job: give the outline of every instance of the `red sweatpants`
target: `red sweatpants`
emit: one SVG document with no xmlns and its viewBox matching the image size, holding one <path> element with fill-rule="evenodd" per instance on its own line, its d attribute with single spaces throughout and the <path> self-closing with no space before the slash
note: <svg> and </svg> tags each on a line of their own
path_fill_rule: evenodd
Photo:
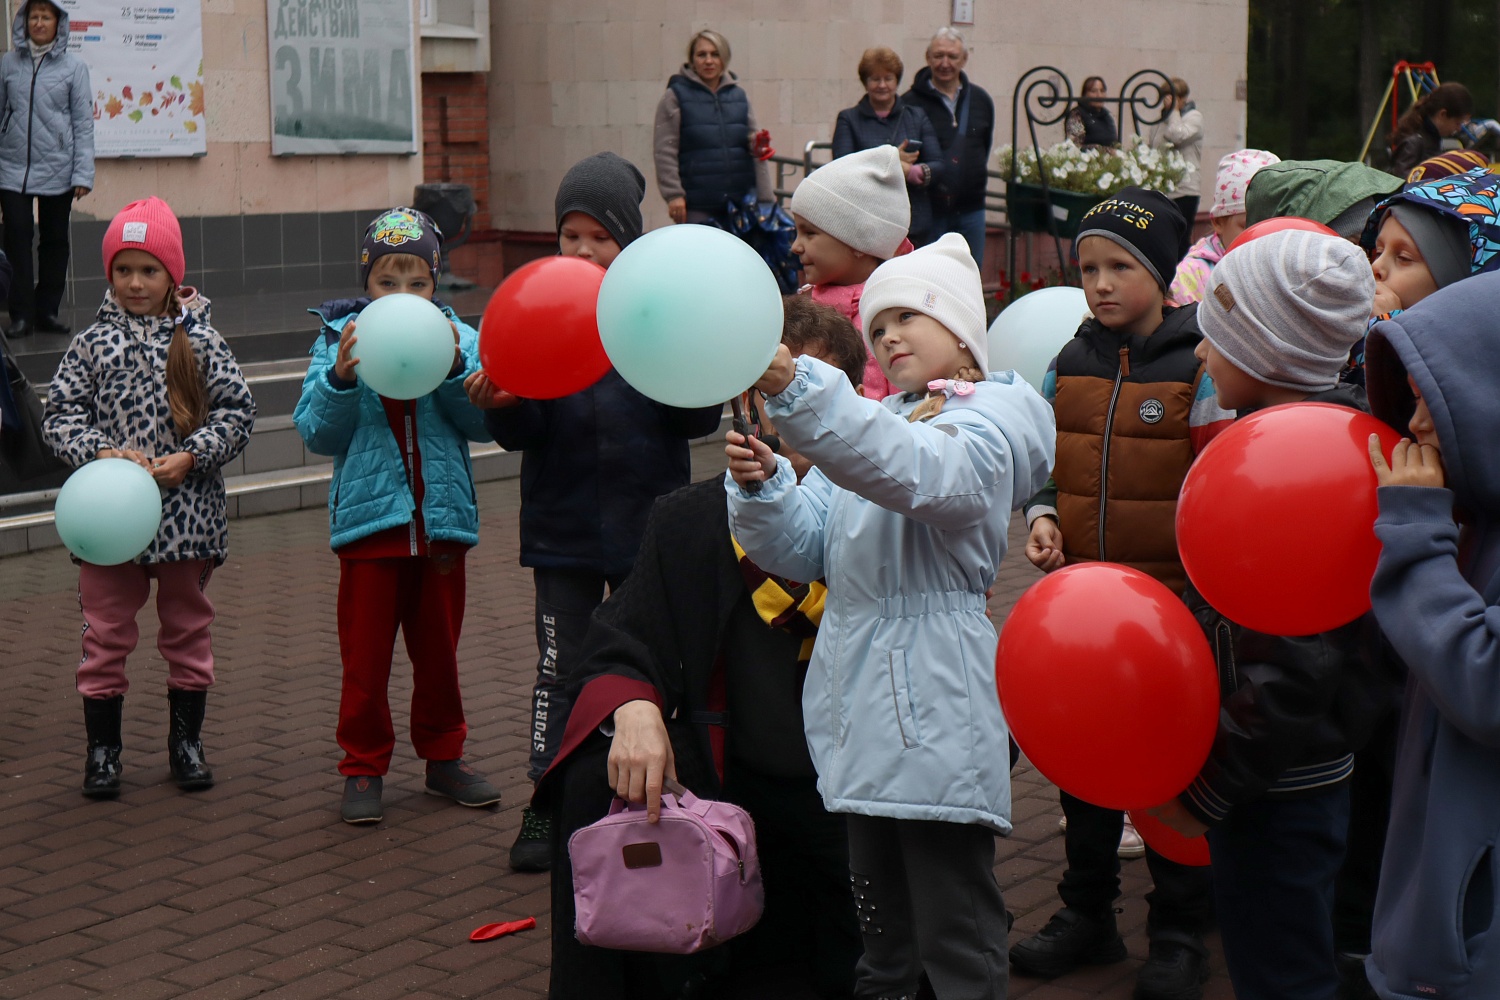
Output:
<svg viewBox="0 0 1500 1000">
<path fill-rule="evenodd" d="M 410 738 L 420 759 L 449 760 L 461 757 L 467 730 L 458 682 L 456 653 L 464 612 L 466 588 L 464 558 L 460 556 L 425 556 L 379 559 L 341 559 L 338 624 L 343 674 L 337 741 L 346 754 L 338 769 L 345 776 L 382 776 L 388 771 L 395 741 L 388 691 L 396 631 L 400 627 L 413 668 Z"/>
</svg>

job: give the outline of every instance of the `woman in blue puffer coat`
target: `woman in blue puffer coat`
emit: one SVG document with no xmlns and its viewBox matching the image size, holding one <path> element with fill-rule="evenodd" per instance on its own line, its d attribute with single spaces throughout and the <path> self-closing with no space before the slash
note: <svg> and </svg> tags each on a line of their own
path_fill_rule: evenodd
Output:
<svg viewBox="0 0 1500 1000">
<path fill-rule="evenodd" d="M 4 250 L 14 269 L 9 299 L 10 337 L 25 336 L 34 330 L 64 335 L 71 331 L 57 319 L 65 287 L 69 253 L 68 234 L 71 203 L 89 192 L 94 183 L 93 100 L 88 68 L 80 57 L 68 52 L 69 14 L 48 0 L 30 0 L 17 11 L 13 24 L 13 47 L 0 58 L 0 206 L 4 227 Z M 32 268 L 33 200 L 37 203 L 40 236 L 37 271 Z"/>
</svg>

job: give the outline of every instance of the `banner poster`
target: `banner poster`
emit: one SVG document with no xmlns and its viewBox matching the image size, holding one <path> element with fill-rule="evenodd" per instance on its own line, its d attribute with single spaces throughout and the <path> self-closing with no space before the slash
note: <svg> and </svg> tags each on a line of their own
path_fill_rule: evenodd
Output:
<svg viewBox="0 0 1500 1000">
<path fill-rule="evenodd" d="M 417 149 L 414 64 L 414 21 L 411 0 L 267 0 L 273 155 L 348 153 L 415 153 Z"/>
<path fill-rule="evenodd" d="M 202 16 L 200 0 L 181 0 L 170 5 L 130 4 L 117 0 L 53 0 L 70 15 L 69 50 L 79 55 L 90 69 L 95 125 L 95 153 L 97 158 L 202 156 L 207 152 L 203 75 Z"/>
</svg>

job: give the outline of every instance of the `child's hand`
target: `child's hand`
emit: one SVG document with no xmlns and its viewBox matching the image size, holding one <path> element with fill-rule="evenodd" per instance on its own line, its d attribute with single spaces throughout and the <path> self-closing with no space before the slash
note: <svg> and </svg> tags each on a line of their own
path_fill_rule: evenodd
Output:
<svg viewBox="0 0 1500 1000">
<path fill-rule="evenodd" d="M 1191 814 L 1178 799 L 1173 799 L 1168 802 L 1147 810 L 1148 814 L 1158 819 L 1177 832 L 1190 839 L 1203 836 L 1207 831 L 1208 827 Z"/>
<path fill-rule="evenodd" d="M 511 407 L 517 405 L 522 401 L 520 397 L 495 386 L 484 371 L 480 370 L 473 373 L 464 380 L 464 387 L 471 404 L 480 409 L 498 409 Z"/>
<path fill-rule="evenodd" d="M 195 457 L 189 452 L 178 452 L 167 456 L 153 459 L 149 465 L 153 478 L 161 487 L 172 488 L 180 485 L 195 466 Z"/>
<path fill-rule="evenodd" d="M 916 163 L 920 155 L 916 150 L 908 151 L 907 146 L 907 140 L 903 140 L 898 149 L 903 166 L 910 166 Z"/>
<path fill-rule="evenodd" d="M 140 451 L 125 449 L 110 449 L 106 448 L 98 451 L 95 456 L 96 459 L 113 458 L 122 458 L 140 465 L 150 471 L 152 467 L 150 460 Z"/>
<path fill-rule="evenodd" d="M 1036 518 L 1032 525 L 1025 549 L 1026 556 L 1035 566 L 1045 572 L 1051 572 L 1065 565 L 1065 557 L 1062 546 L 1063 542 L 1059 524 L 1051 517 L 1043 515 Z"/>
<path fill-rule="evenodd" d="M 754 437 L 749 438 L 735 431 L 731 431 L 726 434 L 727 445 L 725 451 L 729 459 L 728 469 L 734 481 L 742 487 L 753 481 L 764 481 L 776 472 L 775 455 L 765 443 Z"/>
<path fill-rule="evenodd" d="M 1383 457 L 1378 436 L 1371 433 L 1368 444 L 1371 461 L 1376 473 L 1378 486 L 1414 486 L 1442 488 L 1446 483 L 1439 450 L 1431 445 L 1417 443 L 1403 437 L 1394 447 L 1389 466 Z"/>
<path fill-rule="evenodd" d="M 784 390 L 791 382 L 795 374 L 795 362 L 786 344 L 779 344 L 770 366 L 762 377 L 755 383 L 754 388 L 761 390 L 765 395 L 774 395 Z"/>
<path fill-rule="evenodd" d="M 1393 290 L 1377 280 L 1375 297 L 1373 301 L 1371 315 L 1376 316 L 1392 312 L 1403 308 L 1402 302 Z"/>
<path fill-rule="evenodd" d="M 359 363 L 359 359 L 351 356 L 352 348 L 358 342 L 355 333 L 355 322 L 350 322 L 344 327 L 340 337 L 338 354 L 335 365 L 335 373 L 341 379 L 347 382 L 352 382 L 356 380 L 355 367 Z"/>
</svg>

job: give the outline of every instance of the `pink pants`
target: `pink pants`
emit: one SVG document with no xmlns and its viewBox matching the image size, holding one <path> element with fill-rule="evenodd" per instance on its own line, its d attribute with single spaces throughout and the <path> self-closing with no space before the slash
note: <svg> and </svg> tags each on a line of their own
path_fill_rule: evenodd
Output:
<svg viewBox="0 0 1500 1000">
<path fill-rule="evenodd" d="M 108 698 L 125 694 L 129 687 L 125 672 L 126 659 L 138 643 L 139 631 L 135 617 L 148 600 L 152 578 L 157 581 L 157 610 L 160 623 L 157 646 L 169 669 L 168 688 L 189 691 L 206 690 L 214 681 L 214 665 L 210 632 L 215 609 L 204 591 L 214 569 L 212 561 L 202 560 L 141 565 L 130 563 L 113 566 L 80 564 L 79 599 L 85 622 L 82 638 L 82 654 L 77 673 L 77 689 L 87 698 Z"/>
</svg>

